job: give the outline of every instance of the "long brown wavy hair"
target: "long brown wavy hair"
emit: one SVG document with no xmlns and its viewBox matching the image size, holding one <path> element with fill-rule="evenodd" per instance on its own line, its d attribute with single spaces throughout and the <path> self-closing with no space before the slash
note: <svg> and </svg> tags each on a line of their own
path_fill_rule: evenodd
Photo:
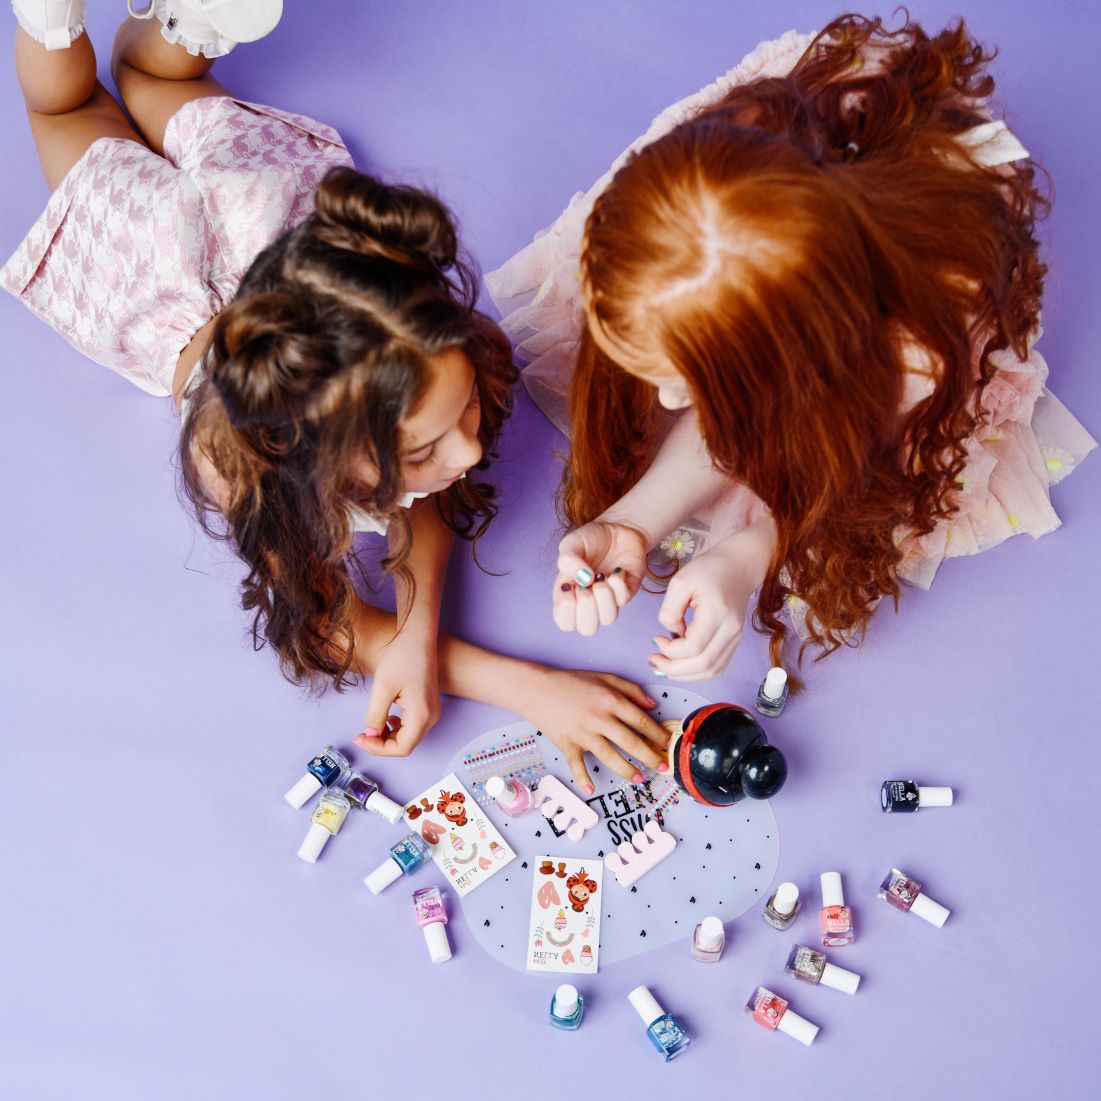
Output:
<svg viewBox="0 0 1101 1101">
<path fill-rule="evenodd" d="M 396 504 L 402 494 L 399 425 L 425 392 L 429 358 L 448 349 L 462 349 L 473 364 L 481 407 L 479 471 L 488 467 L 503 422 L 511 411 L 511 389 L 516 377 L 508 342 L 494 322 L 475 310 L 476 281 L 472 268 L 460 258 L 453 219 L 437 198 L 413 188 L 387 185 L 351 169 L 333 168 L 316 193 L 314 213 L 262 251 L 247 271 L 233 300 L 218 316 L 204 363 L 204 377 L 190 394 L 179 447 L 182 491 L 207 533 L 231 541 L 249 570 L 241 586 L 243 608 L 251 612 L 254 646 L 273 645 L 285 675 L 294 682 L 331 683 L 339 689 L 355 682 L 353 613 L 357 597 L 348 566 L 353 541 L 347 509 L 354 504 L 390 522 L 391 552 L 382 565 L 411 579 L 405 563 L 411 544 L 407 511 Z M 469 476 L 430 498 L 443 522 L 465 540 L 477 541 L 497 512 L 493 486 Z M 365 458 L 378 470 L 377 484 L 366 489 L 349 474 Z M 214 469 L 213 486 L 202 476 L 202 459 Z"/>
<path fill-rule="evenodd" d="M 954 511 L 954 490 L 966 460 L 965 442 L 980 424 L 979 395 L 992 374 L 991 353 L 1008 348 L 1022 358 L 1038 317 L 1045 268 L 1038 258 L 1033 226 L 1048 204 L 1035 185 L 1036 166 L 1027 161 L 994 168 L 980 166 L 955 138 L 989 119 L 982 105 L 994 86 L 986 67 L 992 55 L 970 39 L 962 21 L 929 38 L 913 21 L 891 32 L 879 20 L 846 14 L 817 35 L 787 78 L 762 78 L 731 88 L 724 98 L 629 158 L 593 206 L 583 247 L 582 282 L 588 321 L 629 369 L 603 355 L 586 329 L 572 386 L 572 451 L 560 501 L 573 525 L 592 520 L 633 485 L 652 458 L 660 418 L 654 386 L 628 373 L 632 362 L 674 369 L 686 381 L 715 467 L 753 490 L 768 505 L 778 528 L 778 545 L 758 598 L 753 622 L 768 635 L 777 664 L 786 632 L 779 613 L 793 593 L 806 602 L 809 639 L 825 653 L 861 638 L 878 598 L 900 595 L 898 532 L 926 533 Z M 933 394 L 902 411 L 906 347 L 927 353 L 937 380 Z"/>
</svg>

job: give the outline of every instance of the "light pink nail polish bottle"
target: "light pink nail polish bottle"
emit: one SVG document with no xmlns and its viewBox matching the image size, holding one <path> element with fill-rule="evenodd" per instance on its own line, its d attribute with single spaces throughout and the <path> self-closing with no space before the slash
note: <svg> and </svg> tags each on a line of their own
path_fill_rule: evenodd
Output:
<svg viewBox="0 0 1101 1101">
<path fill-rule="evenodd" d="M 514 780 L 507 780 L 500 776 L 492 776 L 485 783 L 486 794 L 493 798 L 504 812 L 511 816 L 519 816 L 531 810 L 534 806 L 534 795 L 530 788 Z"/>
</svg>

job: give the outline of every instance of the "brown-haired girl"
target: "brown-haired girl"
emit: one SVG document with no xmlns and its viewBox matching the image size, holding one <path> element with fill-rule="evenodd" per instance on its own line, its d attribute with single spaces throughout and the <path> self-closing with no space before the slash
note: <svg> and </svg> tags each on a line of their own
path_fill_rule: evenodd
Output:
<svg viewBox="0 0 1101 1101">
<path fill-rule="evenodd" d="M 271 644 L 291 680 L 346 687 L 371 674 L 372 692 L 360 745 L 376 754 L 407 755 L 439 716 L 441 691 L 465 696 L 519 711 L 560 746 L 578 780 L 591 789 L 581 755 L 587 749 L 627 780 L 638 774 L 620 751 L 658 768 L 667 735 L 645 711 L 655 705 L 638 686 L 609 674 L 558 670 L 488 652 L 437 631 L 442 587 L 452 538 L 476 541 L 496 514 L 495 489 L 482 479 L 510 406 L 515 373 L 508 341 L 474 306 L 476 280 L 460 255 L 452 218 L 438 199 L 412 188 L 385 185 L 355 171 L 339 134 L 311 119 L 236 100 L 210 75 L 211 58 L 272 28 L 282 7 L 277 0 L 230 0 L 209 9 L 193 0 L 160 0 L 147 11 L 157 19 L 128 18 L 117 36 L 112 69 L 126 110 L 96 81 L 94 52 L 84 31 L 84 3 L 19 0 L 16 63 L 37 148 L 53 194 L 44 214 L 0 274 L 1 283 L 84 353 L 154 394 L 173 394 L 183 413 L 180 456 L 184 492 L 208 532 L 230 540 L 248 568 L 241 590 L 257 644 Z M 361 599 L 348 565 L 359 530 L 386 535 L 399 608 L 396 618 Z"/>
<path fill-rule="evenodd" d="M 561 542 L 553 609 L 560 628 L 590 634 L 613 621 L 647 574 L 647 554 L 660 544 L 678 563 L 658 615 L 665 628 L 650 662 L 660 674 L 695 680 L 723 672 L 741 636 L 748 601 L 758 591 L 753 621 L 771 637 L 772 660 L 778 665 L 790 618 L 803 641 L 827 652 L 860 637 L 881 598 L 897 601 L 904 580 L 927 587 L 944 557 L 977 553 L 1021 531 L 1038 537 L 1059 525 L 1047 493 L 1096 443 L 1044 385 L 1048 367 L 1036 350 L 1043 275 L 1033 225 L 1045 206 L 1026 150 L 988 108 L 990 56 L 958 24 L 930 37 L 915 22 L 891 32 L 880 22 L 849 14 L 814 36 L 790 34 L 763 46 L 703 92 L 670 108 L 547 233 L 487 280 L 526 359 L 529 389 L 573 441 L 561 499 L 574 530 Z"/>
</svg>

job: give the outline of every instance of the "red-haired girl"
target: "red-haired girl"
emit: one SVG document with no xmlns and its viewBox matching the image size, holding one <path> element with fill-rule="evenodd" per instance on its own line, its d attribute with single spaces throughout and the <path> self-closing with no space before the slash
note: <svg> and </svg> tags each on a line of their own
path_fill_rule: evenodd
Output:
<svg viewBox="0 0 1101 1101">
<path fill-rule="evenodd" d="M 1033 224 L 1045 207 L 1027 151 L 989 109 L 989 57 L 958 24 L 930 37 L 914 22 L 889 32 L 878 19 L 838 18 L 816 36 L 790 34 L 762 46 L 715 84 L 671 108 L 542 236 L 487 279 L 527 367 L 528 388 L 573 442 L 561 500 L 573 530 L 561 543 L 553 609 L 558 626 L 591 635 L 635 595 L 661 537 L 667 558 L 679 559 L 658 616 L 666 631 L 650 661 L 659 674 L 695 680 L 721 674 L 740 639 L 750 596 L 757 591 L 754 623 L 770 635 L 773 662 L 779 664 L 789 616 L 803 642 L 826 652 L 860 636 L 880 599 L 897 600 L 903 581 L 927 587 L 943 558 L 976 553 L 1022 531 L 1038 537 L 1059 525 L 1047 491 L 1096 444 L 1044 385 L 1048 369 L 1036 349 L 1044 266 L 1038 256 Z"/>
<path fill-rule="evenodd" d="M 98 82 L 81 0 L 17 0 L 16 65 L 36 145 L 53 194 L 41 218 L 0 273 L 0 283 L 80 350 L 153 394 L 173 396 L 184 411 L 180 453 L 184 491 L 207 531 L 230 540 L 247 567 L 241 595 L 258 644 L 271 644 L 290 679 L 344 687 L 371 674 L 372 694 L 359 744 L 374 754 L 406 755 L 438 718 L 441 691 L 483 700 L 524 714 L 561 747 L 576 776 L 583 778 L 582 752 L 587 749 L 625 779 L 638 774 L 619 749 L 656 768 L 667 735 L 645 711 L 654 705 L 639 687 L 609 674 L 556 670 L 490 652 L 437 631 L 442 586 L 452 538 L 478 539 L 497 512 L 495 489 L 482 478 L 510 406 L 515 374 L 507 341 L 494 323 L 474 309 L 475 280 L 459 256 L 453 219 L 437 199 L 416 189 L 386 185 L 355 171 L 339 134 L 311 119 L 236 100 L 210 75 L 211 59 L 272 29 L 281 11 L 281 0 L 158 0 L 119 28 L 112 65 L 124 109 Z M 361 530 L 386 535 L 398 596 L 398 618 L 362 600 L 353 583 L 353 536 Z"/>
</svg>

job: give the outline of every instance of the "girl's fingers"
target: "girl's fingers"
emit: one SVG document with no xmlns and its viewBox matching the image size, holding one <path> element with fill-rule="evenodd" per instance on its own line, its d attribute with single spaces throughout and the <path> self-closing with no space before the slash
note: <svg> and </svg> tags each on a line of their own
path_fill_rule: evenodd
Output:
<svg viewBox="0 0 1101 1101">
<path fill-rule="evenodd" d="M 627 725 L 621 725 L 608 732 L 608 736 L 620 748 L 644 764 L 655 770 L 664 771 L 658 767 L 665 763 L 664 754 L 656 749 L 654 743 L 656 735 L 648 741 L 642 737 Z M 662 728 L 658 727 L 662 734 L 668 734 Z"/>
<path fill-rule="evenodd" d="M 580 589 L 575 592 L 576 612 L 576 629 L 582 636 L 590 636 L 595 635 L 599 627 L 599 618 L 596 601 L 592 591 Z"/>
<path fill-rule="evenodd" d="M 720 675 L 725 669 L 742 636 L 742 628 L 740 624 L 733 632 L 721 631 L 715 636 L 701 654 L 696 657 L 667 661 L 663 669 L 670 677 L 685 680 L 707 679 Z"/>
<path fill-rule="evenodd" d="M 647 710 L 657 707 L 657 701 L 650 697 L 642 687 L 631 681 L 611 673 L 601 673 L 600 676 L 603 681 L 633 703 L 641 710 Z"/>
<path fill-rule="evenodd" d="M 598 582 L 592 586 L 592 592 L 595 602 L 600 626 L 611 626 L 615 621 L 618 615 L 618 605 L 614 594 L 607 582 Z"/>
<path fill-rule="evenodd" d="M 583 754 L 579 747 L 571 745 L 568 749 L 564 750 L 564 755 L 574 781 L 585 796 L 590 796 L 596 791 L 585 765 Z"/>
<path fill-rule="evenodd" d="M 591 754 L 599 759 L 604 765 L 629 782 L 635 782 L 635 776 L 641 776 L 636 765 L 628 761 L 614 749 L 606 738 L 601 736 L 594 736 L 588 750 Z"/>
<path fill-rule="evenodd" d="M 613 595 L 618 607 L 623 607 L 633 597 L 628 584 L 627 576 L 624 572 L 613 573 L 607 576 L 607 584 Z"/>
<path fill-rule="evenodd" d="M 553 616 L 555 624 L 560 630 L 568 632 L 576 630 L 576 602 L 575 587 L 564 580 L 563 574 L 559 574 L 555 583 L 556 587 L 553 596 Z"/>
<path fill-rule="evenodd" d="M 686 615 L 688 610 L 692 605 L 693 591 L 686 585 L 677 585 L 675 577 L 670 583 L 658 614 L 659 621 L 671 635 L 675 634 L 684 637 L 687 633 Z"/>
</svg>

